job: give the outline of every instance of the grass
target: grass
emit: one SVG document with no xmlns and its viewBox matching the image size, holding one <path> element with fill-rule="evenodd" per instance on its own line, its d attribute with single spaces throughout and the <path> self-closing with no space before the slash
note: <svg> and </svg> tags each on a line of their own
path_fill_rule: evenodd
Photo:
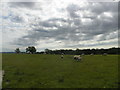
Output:
<svg viewBox="0 0 120 90">
<path fill-rule="evenodd" d="M 3 80 L 3 88 L 114 88 L 118 87 L 118 55 L 110 55 L 104 56 L 100 55 L 88 56 L 90 55 L 83 56 L 83 61 L 78 62 L 73 60 L 73 56 L 71 55 L 65 55 L 63 59 L 60 58 L 60 55 L 48 55 L 30 54 L 3 54 L 2 57 L 3 60 L 2 61 L 3 70 L 5 70 L 5 76 Z"/>
<path fill-rule="evenodd" d="M 2 70 L 2 53 L 0 53 L 0 70 Z"/>
</svg>

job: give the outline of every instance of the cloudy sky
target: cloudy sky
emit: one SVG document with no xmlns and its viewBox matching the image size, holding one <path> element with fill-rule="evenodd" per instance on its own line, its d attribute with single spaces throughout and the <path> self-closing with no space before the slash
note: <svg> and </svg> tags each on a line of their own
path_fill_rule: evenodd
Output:
<svg viewBox="0 0 120 90">
<path fill-rule="evenodd" d="M 3 23 L 0 23 L 0 28 L 2 28 L 2 31 L 0 31 L 0 34 L 2 34 L 2 42 L 0 42 L 0 46 L 4 52 L 7 51 L 14 51 L 15 49 L 16 48 L 20 48 L 23 52 L 27 46 L 35 46 L 37 49 L 37 51 L 41 51 L 47 48 L 52 50 L 57 49 L 74 49 L 78 48 L 82 49 L 87 48 L 104 48 L 117 47 L 118 45 L 118 2 L 86 2 L 88 1 L 81 2 L 81 0 L 40 0 L 40 2 L 8 2 L 0 3 L 0 21 Z"/>
</svg>

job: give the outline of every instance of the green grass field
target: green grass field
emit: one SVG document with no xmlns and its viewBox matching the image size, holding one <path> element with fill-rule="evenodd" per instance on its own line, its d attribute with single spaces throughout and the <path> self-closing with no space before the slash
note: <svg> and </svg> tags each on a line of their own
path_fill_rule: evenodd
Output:
<svg viewBox="0 0 120 90">
<path fill-rule="evenodd" d="M 2 54 L 0 52 L 0 70 L 2 70 Z"/>
<path fill-rule="evenodd" d="M 60 58 L 60 55 L 49 55 L 29 54 L 3 54 L 2 57 L 2 69 L 5 70 L 5 75 L 3 81 L 3 88 L 114 88 L 118 87 L 117 82 L 118 84 L 118 55 L 106 55 L 108 56 L 97 55 L 91 56 L 87 55 L 83 56 L 83 61 L 78 62 L 74 60 L 72 55 L 65 55 L 63 59 Z"/>
</svg>

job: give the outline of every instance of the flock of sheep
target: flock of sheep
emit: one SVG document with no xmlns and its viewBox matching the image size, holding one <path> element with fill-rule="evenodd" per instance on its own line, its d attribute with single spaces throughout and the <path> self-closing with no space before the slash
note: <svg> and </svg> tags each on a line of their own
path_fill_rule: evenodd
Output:
<svg viewBox="0 0 120 90">
<path fill-rule="evenodd" d="M 77 61 L 81 61 L 82 59 L 83 58 L 79 55 L 75 55 L 74 54 L 73 59 Z M 63 57 L 63 53 L 61 56 L 61 59 L 63 59 L 64 55 Z"/>
<path fill-rule="evenodd" d="M 73 59 L 77 61 L 81 61 L 82 59 L 82 57 L 84 54 L 80 55 L 75 55 L 74 54 Z M 108 54 L 106 53 L 101 54 L 104 56 L 105 56 Z M 63 55 L 64 55 L 62 52 L 61 57 L 63 60 Z M 89 54 L 93 56 L 94 54 L 93 53 Z"/>
</svg>

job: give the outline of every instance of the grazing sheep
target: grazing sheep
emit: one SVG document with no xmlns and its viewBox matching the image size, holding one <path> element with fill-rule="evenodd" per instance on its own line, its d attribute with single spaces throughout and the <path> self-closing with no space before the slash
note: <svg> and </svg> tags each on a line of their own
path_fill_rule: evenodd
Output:
<svg viewBox="0 0 120 90">
<path fill-rule="evenodd" d="M 84 56 L 85 54 L 84 53 L 80 54 Z"/>
<path fill-rule="evenodd" d="M 64 52 L 63 54 L 62 52 L 61 57 L 63 59 Z"/>
<path fill-rule="evenodd" d="M 61 55 L 62 60 L 63 59 L 63 55 Z"/>
<path fill-rule="evenodd" d="M 72 58 L 74 58 L 74 60 L 80 61 L 82 58 L 80 55 L 76 55 Z"/>
<path fill-rule="evenodd" d="M 104 53 L 103 56 L 106 56 L 107 54 L 108 53 Z"/>
<path fill-rule="evenodd" d="M 90 55 L 93 56 L 95 54 L 91 53 Z"/>
</svg>

